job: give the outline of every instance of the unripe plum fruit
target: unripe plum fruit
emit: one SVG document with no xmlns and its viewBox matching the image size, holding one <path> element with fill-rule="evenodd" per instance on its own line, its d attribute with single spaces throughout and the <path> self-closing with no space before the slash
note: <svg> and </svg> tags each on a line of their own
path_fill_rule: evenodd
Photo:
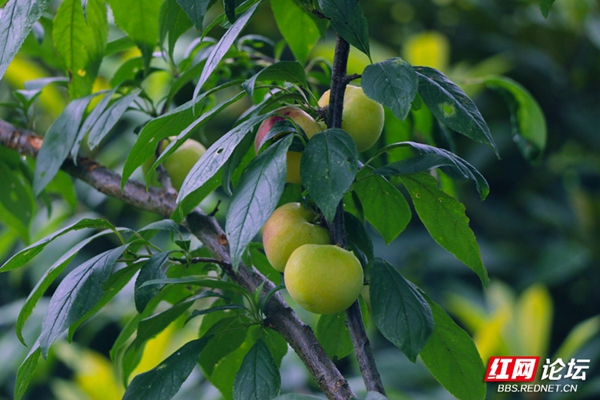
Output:
<svg viewBox="0 0 600 400">
<path fill-rule="evenodd" d="M 179 191 L 187 175 L 206 150 L 204 146 L 195 140 L 191 139 L 187 139 L 183 144 L 164 160 L 163 164 L 170 178 L 173 188 L 177 191 Z M 145 180 L 151 167 L 156 160 L 156 155 L 145 161 L 142 167 Z M 148 185 L 160 186 L 156 173 L 153 173 Z M 159 144 L 159 152 L 163 152 L 169 142 L 165 140 Z M 174 141 L 174 136 L 169 139 Z"/>
<path fill-rule="evenodd" d="M 309 139 L 317 133 L 322 131 L 321 127 L 308 113 L 297 107 L 287 106 L 276 110 L 278 115 L 274 115 L 264 120 L 259 127 L 255 139 L 254 147 L 257 155 L 260 148 L 261 143 L 273 126 L 278 122 L 286 119 L 283 115 L 292 119 L 305 133 Z M 293 183 L 300 183 L 300 165 L 301 153 L 290 150 L 287 154 L 287 169 L 286 182 Z"/>
<path fill-rule="evenodd" d="M 381 134 L 384 124 L 384 111 L 383 106 L 365 95 L 361 87 L 348 85 L 345 90 L 343 106 L 342 121 L 341 128 L 351 136 L 355 143 L 359 152 L 362 152 L 372 147 L 377 141 Z M 318 102 L 320 108 L 329 105 L 330 93 L 328 89 L 321 97 Z"/>
<path fill-rule="evenodd" d="M 301 203 L 288 203 L 277 208 L 269 218 L 266 223 L 263 230 L 263 243 L 266 255 L 269 261 L 274 268 L 283 273 L 288 259 L 293 252 L 299 247 L 306 244 L 331 244 L 331 239 L 328 230 L 314 223 L 318 217 L 316 213 L 306 208 Z"/>
<path fill-rule="evenodd" d="M 306 244 L 295 250 L 290 257 L 285 268 L 284 278 L 287 291 L 297 304 L 308 311 L 318 314 L 333 314 L 343 311 L 352 305 L 359 295 L 363 287 L 363 270 L 359 261 L 353 253 L 334 245 L 320 245 Z"/>
</svg>

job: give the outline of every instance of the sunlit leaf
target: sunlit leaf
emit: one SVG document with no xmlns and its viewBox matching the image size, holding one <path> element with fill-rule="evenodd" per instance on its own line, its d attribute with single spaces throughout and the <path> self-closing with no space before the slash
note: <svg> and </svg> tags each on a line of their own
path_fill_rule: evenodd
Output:
<svg viewBox="0 0 600 400">
<path fill-rule="evenodd" d="M 279 0 L 275 1 L 271 1 L 271 6 L 278 28 L 297 61 L 304 66 L 312 49 L 316 43 L 320 36 L 320 31 L 314 19 L 294 0 Z M 302 31 L 302 35 L 297 33 Z"/>
</svg>

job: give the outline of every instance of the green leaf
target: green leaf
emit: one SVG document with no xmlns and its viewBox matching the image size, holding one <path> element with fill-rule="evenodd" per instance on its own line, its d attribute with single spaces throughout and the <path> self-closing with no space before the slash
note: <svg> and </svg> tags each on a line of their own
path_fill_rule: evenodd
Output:
<svg viewBox="0 0 600 400">
<path fill-rule="evenodd" d="M 155 253 L 152 257 L 151 256 L 142 268 L 135 282 L 134 291 L 134 299 L 136 308 L 139 313 L 141 313 L 152 299 L 161 291 L 164 285 L 157 285 L 141 287 L 140 286 L 147 281 L 155 279 L 161 279 L 166 278 L 166 275 L 162 268 L 169 258 L 170 252 Z"/>
<path fill-rule="evenodd" d="M 255 86 L 257 81 L 264 82 L 288 82 L 298 84 L 306 88 L 308 85 L 305 71 L 303 67 L 299 62 L 293 61 L 280 61 L 265 68 L 243 83 L 242 87 L 247 91 L 251 98 L 253 95 Z"/>
<path fill-rule="evenodd" d="M 511 119 L 513 135 L 513 139 L 524 157 L 528 160 L 539 160 L 546 146 L 547 132 L 546 121 L 542 111 L 539 105 L 533 97 L 524 87 L 514 80 L 505 77 L 495 76 L 483 78 L 485 85 L 490 88 L 499 91 L 503 96 L 508 105 L 511 112 Z"/>
<path fill-rule="evenodd" d="M 21 250 L 14 255 L 0 267 L 0 272 L 6 272 L 18 268 L 22 266 L 32 259 L 44 249 L 44 247 L 57 238 L 71 231 L 83 229 L 87 228 L 100 229 L 104 228 L 115 229 L 108 221 L 101 219 L 90 219 L 86 218 L 59 230 L 31 245 Z"/>
<path fill-rule="evenodd" d="M 411 109 L 411 105 L 418 91 L 418 77 L 411 65 L 400 58 L 392 58 L 387 60 L 370 65 L 365 68 L 362 76 L 361 85 L 366 96 L 382 104 L 390 109 L 397 118 L 404 121 Z"/>
<path fill-rule="evenodd" d="M 0 202 L 7 211 L 19 220 L 23 227 L 24 238 L 28 241 L 29 236 L 28 229 L 35 210 L 35 201 L 29 184 L 26 184 L 20 176 L 20 173 L 12 169 L 0 159 L 0 182 L 2 182 L 2 190 L 0 190 Z"/>
<path fill-rule="evenodd" d="M 370 224 L 380 233 L 386 244 L 391 243 L 407 226 L 412 216 L 412 212 L 403 194 L 384 177 L 376 175 L 371 175 L 354 183 L 353 189 L 360 201 L 365 217 Z"/>
<path fill-rule="evenodd" d="M 250 19 L 260 3 L 256 3 L 241 15 L 237 19 L 221 38 L 217 44 L 212 48 L 194 92 L 194 98 L 197 97 L 202 87 L 209 77 L 217 67 L 224 55 L 228 52 L 234 41 Z"/>
<path fill-rule="evenodd" d="M 326 17 L 330 19 L 331 25 L 340 36 L 350 44 L 365 54 L 371 59 L 369 45 L 369 38 L 368 25 L 359 2 L 343 0 L 318 0 L 319 6 Z"/>
<path fill-rule="evenodd" d="M 288 344 L 286 340 L 276 331 L 269 328 L 264 327 L 261 331 L 262 338 L 269 349 L 278 368 L 281 366 L 282 361 L 284 357 L 288 351 Z"/>
<path fill-rule="evenodd" d="M 370 295 L 374 321 L 381 334 L 396 346 L 413 362 L 421 351 L 429 338 L 434 328 L 434 323 L 430 307 L 415 285 L 408 281 L 384 260 L 375 257 L 370 266 Z"/>
<path fill-rule="evenodd" d="M 364 223 L 351 213 L 344 211 L 344 222 L 348 245 L 348 249 L 354 252 L 357 257 L 360 261 L 363 268 L 367 266 L 370 260 L 374 257 L 373 244 L 370 236 L 365 227 Z"/>
<path fill-rule="evenodd" d="M 70 263 L 78 252 L 89 243 L 99 237 L 113 232 L 108 230 L 92 236 L 78 243 L 61 256 L 44 274 L 31 291 L 21 309 L 19 313 L 15 327 L 16 335 L 25 346 L 26 344 L 22 335 L 22 331 L 25 324 L 35 307 L 46 291 L 55 280 L 64 270 Z"/>
<path fill-rule="evenodd" d="M 395 162 L 377 169 L 372 173 L 384 176 L 403 175 L 413 174 L 427 171 L 434 168 L 439 168 L 445 173 L 457 181 L 464 181 L 470 179 L 474 181 L 481 199 L 484 200 L 489 193 L 489 185 L 481 173 L 474 167 L 466 161 L 453 153 L 447 150 L 423 144 L 412 142 L 401 142 L 387 146 L 379 151 L 380 153 L 400 147 L 411 147 L 422 155 Z"/>
<path fill-rule="evenodd" d="M 35 196 L 38 196 L 46 186 L 54 177 L 68 156 L 72 147 L 75 143 L 83 115 L 93 96 L 88 96 L 83 98 L 72 101 L 53 123 L 45 134 L 42 146 L 38 154 L 35 169 L 33 187 Z"/>
<path fill-rule="evenodd" d="M 247 246 L 265 223 L 274 210 L 283 191 L 286 177 L 286 155 L 293 138 L 292 134 L 288 136 L 262 153 L 249 164 L 240 180 L 230 203 L 226 219 L 226 228 L 231 254 L 231 265 L 236 269 Z"/>
<path fill-rule="evenodd" d="M 546 18 L 547 18 L 552 5 L 553 4 L 555 0 L 539 0 L 540 5 L 540 9 L 545 19 Z"/>
<path fill-rule="evenodd" d="M 194 108 L 195 104 L 203 100 L 209 96 L 225 88 L 239 83 L 234 81 L 222 85 L 207 92 L 196 98 L 196 102 L 192 101 L 187 102 L 173 110 L 148 122 L 141 131 L 126 160 L 123 168 L 121 185 L 123 190 L 125 184 L 135 170 L 145 162 L 149 158 L 153 156 L 159 141 L 170 136 L 177 135 L 186 129 L 191 136 L 191 128 L 196 128 L 207 122 L 215 114 L 220 111 L 219 105 L 199 117 L 195 115 Z"/>
<path fill-rule="evenodd" d="M 268 348 L 262 339 L 259 339 L 253 346 L 246 355 L 234 380 L 233 395 L 234 400 L 271 400 L 279 395 L 281 383 L 281 377 L 277 366 Z"/>
<path fill-rule="evenodd" d="M 312 49 L 320 37 L 320 30 L 313 17 L 294 0 L 278 0 L 276 1 L 271 1 L 271 6 L 276 23 L 286 43 L 297 61 L 304 66 Z M 302 34 L 297 33 L 302 32 Z"/>
<path fill-rule="evenodd" d="M 129 94 L 120 98 L 117 100 L 101 114 L 95 122 L 88 136 L 88 145 L 91 150 L 95 149 L 102 140 L 118 122 L 134 100 L 138 97 L 141 92 L 140 90 L 134 90 Z"/>
<path fill-rule="evenodd" d="M 38 20 L 46 8 L 50 0 L 13 0 L 6 4 L 2 11 L 0 19 L 0 79 L 3 77 L 6 70 L 30 32 L 32 27 Z"/>
<path fill-rule="evenodd" d="M 411 196 L 417 213 L 433 239 L 441 246 L 453 254 L 458 259 L 474 271 L 479 277 L 484 287 L 488 284 L 489 280 L 474 233 L 469 226 L 469 220 L 465 213 L 464 205 L 438 188 L 436 180 L 430 175 L 425 173 L 400 177 Z"/>
<path fill-rule="evenodd" d="M 159 18 L 159 35 L 161 45 L 168 38 L 166 49 L 172 60 L 173 57 L 173 51 L 178 38 L 190 28 L 192 27 L 192 22 L 180 5 L 178 4 L 177 0 L 166 0 L 162 5 Z"/>
<path fill-rule="evenodd" d="M 424 102 L 435 117 L 444 124 L 450 128 L 466 136 L 475 141 L 486 144 L 493 148 L 497 156 L 498 150 L 494 142 L 488 127 L 473 101 L 456 85 L 452 82 L 440 72 L 432 68 L 426 67 L 414 67 L 418 77 L 419 83 L 418 91 Z"/>
<path fill-rule="evenodd" d="M 333 359 L 335 358 L 340 359 L 345 357 L 352 353 L 354 350 L 353 344 L 346 323 L 346 315 L 344 311 L 336 314 L 320 315 L 317 325 L 315 334 L 319 342 L 329 357 Z"/>
<path fill-rule="evenodd" d="M 119 88 L 118 85 L 110 91 L 94 93 L 97 95 L 105 94 L 96 105 L 83 122 L 78 132 L 77 137 L 71 151 L 71 156 L 75 161 L 81 145 L 85 136 L 93 128 L 100 117 L 104 112 L 108 106 L 113 96 Z"/>
<path fill-rule="evenodd" d="M 340 129 L 328 129 L 312 137 L 308 143 L 301 159 L 300 171 L 302 183 L 306 188 L 310 196 L 315 202 L 329 222 L 333 219 L 338 205 L 344 194 L 350 187 L 358 171 L 358 152 L 355 144 L 351 137 L 344 131 Z"/>
<path fill-rule="evenodd" d="M 103 291 L 102 295 L 92 308 L 88 310 L 85 314 L 70 326 L 67 338 L 70 343 L 77 329 L 77 328 L 96 314 L 114 298 L 131 280 L 140 268 L 140 264 L 133 264 L 119 270 L 110 276 L 106 283 L 102 286 Z"/>
<path fill-rule="evenodd" d="M 106 5 L 104 0 L 88 0 L 85 16 L 81 0 L 64 0 L 57 11 L 53 23 L 52 33 L 54 45 L 70 76 L 69 91 L 71 98 L 78 98 L 90 94 L 100 66 L 105 50 L 108 32 L 108 26 Z"/>
<path fill-rule="evenodd" d="M 139 399 L 150 400 L 169 400 L 179 391 L 183 383 L 191 373 L 202 351 L 210 338 L 205 337 L 187 343 L 175 352 L 153 369 L 145 373 L 136 376 L 128 387 L 124 395 L 123 400 L 135 400 Z"/>
<path fill-rule="evenodd" d="M 21 400 L 33 376 L 41 354 L 41 349 L 38 341 L 33 346 L 23 362 L 22 362 L 17 371 L 14 392 L 14 400 Z"/>
<path fill-rule="evenodd" d="M 205 374 L 211 377 L 217 364 L 226 356 L 238 348 L 245 340 L 248 332 L 247 321 L 237 315 L 221 319 L 208 329 L 206 335 L 211 337 L 207 347 L 200 356 L 199 362 Z"/>
<path fill-rule="evenodd" d="M 39 340 L 42 353 L 46 358 L 50 346 L 71 324 L 75 322 L 91 309 L 103 295 L 103 286 L 111 274 L 112 268 L 127 246 L 127 244 L 100 254 L 87 261 L 69 273 L 58 286 L 51 299 L 42 323 L 42 329 Z"/>
<path fill-rule="evenodd" d="M 482 378 L 485 374 L 485 367 L 474 343 L 470 336 L 452 320 L 438 304 L 428 299 L 434 317 L 434 331 L 420 354 L 423 361 L 433 375 L 452 395 L 461 400 L 475 400 L 486 399 L 486 385 Z"/>
<path fill-rule="evenodd" d="M 207 10 L 214 1 L 215 0 L 177 0 L 178 3 L 185 12 L 196 28 L 201 31 L 203 26 L 203 20 Z"/>
<path fill-rule="evenodd" d="M 159 35 L 159 17 L 162 0 L 147 0 L 143 1 L 133 0 L 107 0 L 113 12 L 114 19 L 117 26 L 125 32 L 136 44 L 141 50 L 144 62 L 144 68 L 147 72 L 154 49 L 158 43 Z"/>
</svg>

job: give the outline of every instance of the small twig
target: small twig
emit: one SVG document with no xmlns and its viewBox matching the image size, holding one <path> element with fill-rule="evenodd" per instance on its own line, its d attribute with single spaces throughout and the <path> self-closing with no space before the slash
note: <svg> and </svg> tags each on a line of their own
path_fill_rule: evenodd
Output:
<svg viewBox="0 0 600 400">
<path fill-rule="evenodd" d="M 216 215 L 219 210 L 219 207 L 221 203 L 221 199 L 219 199 L 213 210 L 208 215 L 208 216 L 213 217 Z"/>
</svg>

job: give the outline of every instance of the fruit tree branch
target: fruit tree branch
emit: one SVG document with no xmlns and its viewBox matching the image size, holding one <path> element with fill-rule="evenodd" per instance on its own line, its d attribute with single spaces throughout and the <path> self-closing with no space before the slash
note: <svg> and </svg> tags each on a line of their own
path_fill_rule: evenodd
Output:
<svg viewBox="0 0 600 400">
<path fill-rule="evenodd" d="M 266 324 L 281 334 L 301 358 L 323 391 L 329 399 L 344 400 L 352 398 L 354 394 L 344 378 L 318 342 L 311 328 L 302 322 L 278 293 L 271 297 L 265 308 Z M 128 180 L 122 192 L 120 188 L 121 176 L 111 170 L 92 160 L 85 158 L 78 158 L 76 165 L 69 159 L 63 164 L 62 169 L 74 177 L 86 182 L 97 190 L 111 197 L 117 198 L 137 208 L 155 213 L 165 217 L 170 217 L 176 207 L 175 196 L 167 191 L 152 187 L 147 190 L 144 184 L 134 180 Z M 194 235 L 198 237 L 232 280 L 252 293 L 264 281 L 263 294 L 274 288 L 274 284 L 254 268 L 249 268 L 241 263 L 236 274 L 231 266 L 229 248 L 226 235 L 214 216 L 206 214 L 203 210 L 197 208 L 187 216 L 185 224 Z M 43 138 L 30 131 L 18 129 L 5 121 L 0 120 L 0 145 L 17 151 L 21 154 L 35 158 L 43 143 Z"/>
<path fill-rule="evenodd" d="M 353 344 L 365 386 L 368 391 L 375 391 L 385 395 L 384 387 L 377 369 L 368 337 L 364 325 L 358 300 L 346 311 L 346 321 Z M 330 94 L 328 128 L 341 128 L 342 122 L 344 95 L 347 84 L 352 80 L 359 77 L 355 75 L 347 75 L 347 67 L 350 45 L 338 35 L 336 45 L 333 62 Z M 347 240 L 345 235 L 343 202 L 341 201 L 338 206 L 335 216 L 329 227 L 333 242 L 343 248 L 347 248 Z"/>
</svg>

